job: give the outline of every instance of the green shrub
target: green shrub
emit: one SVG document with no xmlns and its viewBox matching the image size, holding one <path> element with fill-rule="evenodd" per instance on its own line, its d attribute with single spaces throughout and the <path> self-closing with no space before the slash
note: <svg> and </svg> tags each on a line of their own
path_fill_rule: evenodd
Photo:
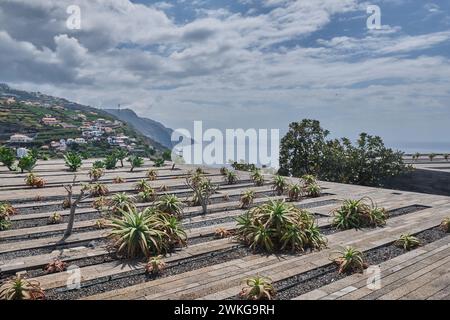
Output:
<svg viewBox="0 0 450 320">
<path fill-rule="evenodd" d="M 110 170 L 111 170 L 115 169 L 117 165 L 117 161 L 118 161 L 115 155 L 113 154 L 106 156 L 105 160 L 104 161 L 105 169 Z"/>
<path fill-rule="evenodd" d="M 19 161 L 17 166 L 21 169 L 21 173 L 25 172 L 23 171 L 27 171 L 29 172 L 33 170 L 36 165 L 37 159 L 30 155 L 29 155 L 22 157 Z"/>
<path fill-rule="evenodd" d="M 240 207 L 241 209 L 248 208 L 251 204 L 252 206 L 255 196 L 255 192 L 252 190 L 246 190 L 242 195 L 241 193 L 240 202 Z"/>
<path fill-rule="evenodd" d="M 41 300 L 45 299 L 45 294 L 41 287 L 39 282 L 34 280 L 28 280 L 24 279 L 22 275 L 17 275 L 12 278 L 6 281 L 0 288 L 0 300 Z"/>
<path fill-rule="evenodd" d="M 144 159 L 138 156 L 134 155 L 132 156 L 130 156 L 127 161 L 130 162 L 131 166 L 131 167 L 130 171 L 133 172 L 135 168 L 137 168 L 142 167 L 144 163 Z"/>
<path fill-rule="evenodd" d="M 385 181 L 392 177 L 400 175 L 408 170 L 403 160 L 403 153 L 385 147 L 383 140 L 379 137 L 361 133 L 355 145 L 347 138 L 326 140 L 330 132 L 322 128 L 319 121 L 304 119 L 303 121 L 290 124 L 288 133 L 281 139 L 279 175 L 299 177 L 309 174 L 315 175 L 321 180 L 343 183 L 347 183 L 372 186 L 382 186 Z"/>
<path fill-rule="evenodd" d="M 165 160 L 162 158 L 157 158 L 159 159 L 155 159 L 154 162 L 154 166 L 157 167 L 162 167 L 164 166 Z"/>
<path fill-rule="evenodd" d="M 246 286 L 241 291 L 239 295 L 242 298 L 248 300 L 271 300 L 275 297 L 276 292 L 272 284 L 271 279 L 259 276 L 255 276 L 245 280 Z"/>
<path fill-rule="evenodd" d="M 3 147 L 4 146 L 0 147 L 0 162 L 5 166 L 11 171 L 13 171 L 15 170 L 14 165 L 16 158 L 14 151 L 11 148 Z"/>
<path fill-rule="evenodd" d="M 326 245 L 326 238 L 322 236 L 318 227 L 315 223 L 313 215 L 306 211 L 299 209 L 294 206 L 281 201 L 270 200 L 270 201 L 260 206 L 251 209 L 246 213 L 236 219 L 238 224 L 236 234 L 237 238 L 242 242 L 254 249 L 260 249 L 270 252 L 277 250 L 289 250 L 295 252 L 307 249 L 319 249 Z"/>
<path fill-rule="evenodd" d="M 77 153 L 73 152 L 69 152 L 64 155 L 65 164 L 69 169 L 70 171 L 75 172 L 80 168 L 82 164 L 82 160 L 81 156 Z"/>
<path fill-rule="evenodd" d="M 402 234 L 399 239 L 395 242 L 395 245 L 404 249 L 405 250 L 410 250 L 420 245 L 420 240 L 416 237 L 409 234 Z"/>
<path fill-rule="evenodd" d="M 388 215 L 384 208 L 379 208 L 368 198 L 363 198 L 359 200 L 345 200 L 341 206 L 333 211 L 334 218 L 333 221 L 333 225 L 337 228 L 342 230 L 353 229 L 353 228 L 358 229 L 366 227 L 370 227 L 385 226 Z"/>
<path fill-rule="evenodd" d="M 167 214 L 162 212 L 148 210 L 139 212 L 135 210 L 129 212 L 124 212 L 123 218 L 112 220 L 111 224 L 112 230 L 109 237 L 112 239 L 112 247 L 116 248 L 118 255 L 131 258 L 142 256 L 147 257 L 169 252 L 175 244 L 185 244 L 186 239 L 186 235 L 179 222 L 170 222 L 171 217 Z"/>
<path fill-rule="evenodd" d="M 183 212 L 183 205 L 181 201 L 177 196 L 170 194 L 166 194 L 162 196 L 161 196 L 159 200 L 155 203 L 155 207 L 159 210 L 165 213 L 179 217 L 181 217 Z"/>
<path fill-rule="evenodd" d="M 276 192 L 278 196 L 281 196 L 285 191 L 288 186 L 288 183 L 287 183 L 285 178 L 281 176 L 278 175 L 274 177 L 272 184 L 272 189 Z"/>
<path fill-rule="evenodd" d="M 348 246 L 343 250 L 339 252 L 339 256 L 333 260 L 339 267 L 338 273 L 353 272 L 362 272 L 367 265 L 364 261 L 363 255 L 361 251 L 359 251 L 352 247 Z"/>
</svg>

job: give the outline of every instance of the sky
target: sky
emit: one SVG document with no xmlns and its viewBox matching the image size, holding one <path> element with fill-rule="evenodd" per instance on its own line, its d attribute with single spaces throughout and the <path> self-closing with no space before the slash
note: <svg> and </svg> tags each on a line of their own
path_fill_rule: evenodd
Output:
<svg viewBox="0 0 450 320">
<path fill-rule="evenodd" d="M 154 119 L 172 128 L 191 128 L 194 120 L 203 120 L 205 128 L 261 128 L 287 130 L 289 123 L 306 118 L 318 119 L 336 137 L 346 136 L 354 139 L 361 131 L 381 136 L 389 145 L 405 149 L 414 144 L 417 150 L 421 144 L 432 143 L 450 148 L 450 0 L 419 1 L 415 0 L 190 0 L 161 1 L 99 0 L 0 0 L 0 81 L 16 88 L 46 93 L 100 108 L 129 107 L 142 116 Z M 367 28 L 367 7 L 376 4 L 381 10 L 381 27 L 377 30 Z M 80 9 L 80 29 L 67 28 L 67 7 L 77 5 Z"/>
</svg>

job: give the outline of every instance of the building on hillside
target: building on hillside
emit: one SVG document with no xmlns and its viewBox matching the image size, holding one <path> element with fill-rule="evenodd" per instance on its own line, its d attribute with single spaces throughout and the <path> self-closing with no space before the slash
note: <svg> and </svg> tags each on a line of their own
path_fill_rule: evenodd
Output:
<svg viewBox="0 0 450 320">
<path fill-rule="evenodd" d="M 59 121 L 55 118 L 49 115 L 47 115 L 41 119 L 41 122 L 45 125 L 51 126 L 58 125 L 59 123 Z"/>
<path fill-rule="evenodd" d="M 14 143 L 28 143 L 33 141 L 33 138 L 31 138 L 25 135 L 21 134 L 15 134 L 11 136 L 10 135 L 10 140 L 7 142 Z"/>
<path fill-rule="evenodd" d="M 79 128 L 76 125 L 68 124 L 64 122 L 61 122 L 60 124 L 63 128 L 68 129 L 74 129 Z"/>
<path fill-rule="evenodd" d="M 101 137 L 103 134 L 103 132 L 99 130 L 87 130 L 89 131 L 84 131 L 82 132 L 82 136 L 88 138 L 97 137 Z"/>
<path fill-rule="evenodd" d="M 66 142 L 64 139 L 60 139 L 60 141 L 53 141 L 50 143 L 50 147 L 54 149 L 56 149 L 60 151 L 65 151 L 67 147 Z"/>
<path fill-rule="evenodd" d="M 87 143 L 85 139 L 83 138 L 76 138 L 74 141 L 75 143 L 80 144 L 85 144 Z"/>
<path fill-rule="evenodd" d="M 4 99 L 4 103 L 8 105 L 16 103 L 16 101 L 15 97 L 8 97 Z"/>
</svg>

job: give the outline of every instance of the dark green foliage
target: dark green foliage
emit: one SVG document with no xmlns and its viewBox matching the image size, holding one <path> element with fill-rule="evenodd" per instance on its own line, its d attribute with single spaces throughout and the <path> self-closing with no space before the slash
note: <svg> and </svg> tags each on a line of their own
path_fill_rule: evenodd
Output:
<svg viewBox="0 0 450 320">
<path fill-rule="evenodd" d="M 121 167 L 123 167 L 124 166 L 123 161 L 128 155 L 128 152 L 126 150 L 122 149 L 116 149 L 113 154 L 116 159 L 121 162 Z"/>
<path fill-rule="evenodd" d="M 37 160 L 37 158 L 35 158 L 31 155 L 29 155 L 22 157 L 19 161 L 17 166 L 20 168 L 22 173 L 25 171 L 31 172 L 30 171 L 35 167 Z"/>
<path fill-rule="evenodd" d="M 236 170 L 243 171 L 253 171 L 257 170 L 257 167 L 253 164 L 249 164 L 242 161 L 240 162 L 235 162 L 231 163 L 231 167 Z"/>
<path fill-rule="evenodd" d="M 326 245 L 326 238 L 320 233 L 320 229 L 315 222 L 313 215 L 306 211 L 281 201 L 271 200 L 260 206 L 251 209 L 243 215 L 237 218 L 237 225 L 236 235 L 239 240 L 253 249 L 259 249 L 270 252 L 278 250 L 289 250 L 294 252 L 303 251 L 308 248 L 311 249 L 319 249 Z"/>
<path fill-rule="evenodd" d="M 162 158 L 157 158 L 159 159 L 155 159 L 154 162 L 154 166 L 157 167 L 162 167 L 164 166 L 165 160 Z"/>
<path fill-rule="evenodd" d="M 171 161 L 172 157 L 171 155 L 171 151 L 169 150 L 167 150 L 163 152 L 162 157 L 165 161 Z"/>
<path fill-rule="evenodd" d="M 407 169 L 402 159 L 403 153 L 394 151 L 385 147 L 382 138 L 362 133 L 356 143 L 352 144 L 350 140 L 345 138 L 332 140 L 327 140 L 330 131 L 322 129 L 318 121 L 305 119 L 301 122 L 290 124 L 289 131 L 281 141 L 280 154 L 280 174 L 298 177 L 309 174 L 315 175 L 320 180 L 372 186 L 381 186 L 386 179 L 402 174 Z"/>
<path fill-rule="evenodd" d="M 112 170 L 116 168 L 117 163 L 117 159 L 115 155 L 116 154 L 111 154 L 107 156 L 104 161 L 105 167 L 108 170 Z"/>
<path fill-rule="evenodd" d="M 82 160 L 81 156 L 77 153 L 73 152 L 69 152 L 64 155 L 64 157 L 66 166 L 68 167 L 70 171 L 75 172 L 80 168 L 82 164 Z"/>
<path fill-rule="evenodd" d="M 93 164 L 93 169 L 104 169 L 105 167 L 105 163 L 102 161 L 95 161 Z"/>
<path fill-rule="evenodd" d="M 10 148 L 1 146 L 0 149 L 0 162 L 5 166 L 11 171 L 15 170 L 14 169 L 14 163 L 16 159 L 14 151 L 11 149 Z"/>
<path fill-rule="evenodd" d="M 144 159 L 138 156 L 134 155 L 132 156 L 130 156 L 127 161 L 130 162 L 131 166 L 131 167 L 130 171 L 133 172 L 135 168 L 142 167 L 144 163 Z"/>
</svg>

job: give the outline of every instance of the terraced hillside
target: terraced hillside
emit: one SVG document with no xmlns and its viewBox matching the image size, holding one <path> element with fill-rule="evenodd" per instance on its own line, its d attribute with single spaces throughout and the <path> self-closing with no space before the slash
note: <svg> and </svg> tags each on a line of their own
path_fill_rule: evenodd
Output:
<svg viewBox="0 0 450 320">
<path fill-rule="evenodd" d="M 27 277 L 38 281 L 49 299 L 237 299 L 244 279 L 257 274 L 271 278 L 277 292 L 276 299 L 450 299 L 450 237 L 438 227 L 443 219 L 450 216 L 450 197 L 445 197 L 331 183 L 321 182 L 322 196 L 315 198 L 305 198 L 292 202 L 295 206 L 309 210 L 314 216 L 322 232 L 328 239 L 327 249 L 297 253 L 262 254 L 251 251 L 232 237 L 215 238 L 217 228 L 232 230 L 237 226 L 234 218 L 244 213 L 239 207 L 239 199 L 242 192 L 248 189 L 255 190 L 254 207 L 271 199 L 285 199 L 286 195 L 276 196 L 271 187 L 272 177 L 266 175 L 264 185 L 255 187 L 247 172 L 238 172 L 239 180 L 234 184 L 226 184 L 218 169 L 204 168 L 205 175 L 221 186 L 212 197 L 207 214 L 203 214 L 200 206 L 189 206 L 187 199 L 192 194 L 185 184 L 185 177 L 193 167 L 185 166 L 155 168 L 148 160 L 143 167 L 130 172 L 128 167 L 109 171 L 99 180 L 109 188 L 109 195 L 120 192 L 136 195 L 135 184 L 139 179 L 143 179 L 150 168 L 157 170 L 158 178 L 147 183 L 158 191 L 165 186 L 158 194 L 168 193 L 178 195 L 185 203 L 182 220 L 188 236 L 188 245 L 162 258 L 168 267 L 162 274 L 146 274 L 144 270 L 145 260 L 120 260 L 109 250 L 107 238 L 109 229 L 99 229 L 96 222 L 102 215 L 92 207 L 93 198 L 85 199 L 76 213 L 74 232 L 64 244 L 58 243 L 65 229 L 69 212 L 60 206 L 67 192 L 62 186 L 73 181 L 73 174 L 66 171 L 62 161 L 52 160 L 39 163 L 34 172 L 48 181 L 43 189 L 31 189 L 24 186 L 24 175 L 0 169 L 0 201 L 7 201 L 18 209 L 18 214 L 11 217 L 11 229 L 0 232 L 0 261 L 1 281 L 18 272 L 25 272 Z M 341 205 L 344 199 L 368 197 L 390 212 L 385 227 L 341 231 L 331 227 L 331 211 Z M 381 287 L 367 287 L 367 280 L 373 273 L 338 274 L 336 265 L 329 259 L 343 246 L 352 246 L 363 251 L 367 264 L 381 268 Z M 66 284 L 73 273 L 64 272 L 47 274 L 41 268 L 55 258 L 80 268 L 81 288 L 69 289 Z M 404 233 L 414 234 L 421 242 L 421 247 L 407 251 L 392 244 Z M 88 172 L 94 160 L 85 162 L 77 176 L 79 183 L 75 188 L 75 193 L 79 192 L 82 183 L 89 181 Z M 55 212 L 59 213 L 64 220 L 59 224 L 47 224 L 48 217 Z M 119 184 L 112 181 L 118 175 L 127 181 Z M 144 208 L 149 204 L 137 203 L 137 207 Z"/>
</svg>

